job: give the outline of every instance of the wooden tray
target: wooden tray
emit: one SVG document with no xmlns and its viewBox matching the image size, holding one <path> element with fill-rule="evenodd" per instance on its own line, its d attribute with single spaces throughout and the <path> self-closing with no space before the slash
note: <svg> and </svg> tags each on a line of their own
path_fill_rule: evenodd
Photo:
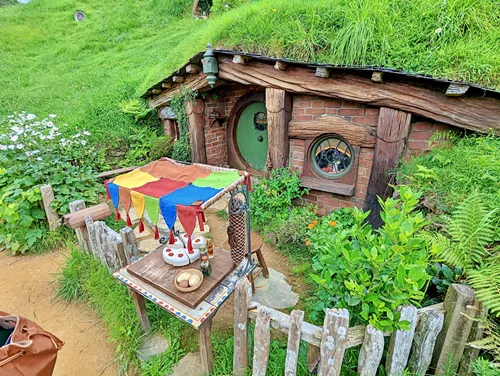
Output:
<svg viewBox="0 0 500 376">
<path fill-rule="evenodd" d="M 175 267 L 166 263 L 163 259 L 162 251 L 166 246 L 161 246 L 143 258 L 127 267 L 128 272 L 133 275 L 191 308 L 197 307 L 236 267 L 230 256 L 230 252 L 219 248 L 214 249 L 215 258 L 210 259 L 212 267 L 212 276 L 204 278 L 202 285 L 196 290 L 191 292 L 185 293 L 177 290 L 175 286 L 175 276 L 180 272 L 189 269 L 200 269 L 200 260 L 188 265 L 181 267 Z"/>
</svg>

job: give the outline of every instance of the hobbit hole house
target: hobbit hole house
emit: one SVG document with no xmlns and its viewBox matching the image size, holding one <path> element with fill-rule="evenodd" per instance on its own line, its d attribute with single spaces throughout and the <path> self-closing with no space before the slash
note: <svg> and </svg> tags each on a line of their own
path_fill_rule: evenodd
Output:
<svg viewBox="0 0 500 376">
<path fill-rule="evenodd" d="M 176 117 L 169 106 L 170 100 L 184 88 L 198 91 L 198 97 L 185 105 L 188 122 L 193 162 L 244 169 L 256 176 L 264 176 L 269 169 L 287 166 L 298 172 L 303 185 L 311 190 L 303 199 L 318 206 L 319 215 L 338 208 L 355 206 L 373 211 L 369 218 L 374 225 L 380 224 L 377 196 L 385 198 L 392 193 L 390 185 L 395 182 L 391 172 L 402 159 L 430 150 L 433 133 L 442 131 L 500 133 L 500 93 L 483 87 L 399 71 L 372 67 L 352 67 L 305 63 L 239 52 L 209 49 L 211 62 L 207 73 L 203 52 L 193 56 L 182 68 L 149 89 L 143 96 L 156 111 L 163 122 L 165 133 L 176 139 L 180 137 Z M 218 77 L 215 82 L 207 82 L 207 74 Z"/>
</svg>

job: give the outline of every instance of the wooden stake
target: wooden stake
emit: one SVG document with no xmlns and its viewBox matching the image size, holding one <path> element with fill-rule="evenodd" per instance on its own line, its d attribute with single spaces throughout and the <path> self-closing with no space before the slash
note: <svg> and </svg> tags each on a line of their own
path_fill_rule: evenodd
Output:
<svg viewBox="0 0 500 376">
<path fill-rule="evenodd" d="M 378 72 L 373 72 L 371 79 L 374 82 L 383 82 L 383 72 L 380 72 L 376 71 Z"/>
<path fill-rule="evenodd" d="M 428 310 L 419 318 L 415 333 L 410 359 L 408 364 L 408 368 L 411 373 L 420 376 L 424 376 L 431 362 L 434 349 L 437 338 L 443 327 L 444 319 L 444 314 L 437 310 Z"/>
<path fill-rule="evenodd" d="M 285 376 L 295 376 L 297 371 L 297 367 L 301 335 L 301 329 L 303 321 L 304 312 L 299 310 L 293 310 L 290 315 L 290 321 L 291 323 L 288 335 L 287 354 L 285 364 Z"/>
<path fill-rule="evenodd" d="M 201 67 L 199 65 L 195 64 L 188 64 L 185 69 L 187 74 L 196 74 L 200 72 L 201 72 Z"/>
<path fill-rule="evenodd" d="M 41 195 L 42 197 L 42 201 L 49 226 L 49 229 L 52 231 L 60 226 L 59 217 L 57 213 L 52 209 L 51 205 L 54 200 L 54 193 L 51 185 L 42 185 L 40 188 Z"/>
<path fill-rule="evenodd" d="M 133 230 L 129 227 L 125 227 L 120 230 L 120 235 L 124 246 L 125 256 L 127 264 L 129 264 L 138 259 L 139 255 L 139 251 L 135 235 Z"/>
<path fill-rule="evenodd" d="M 388 376 L 398 376 L 402 375 L 407 364 L 415 331 L 417 316 L 417 309 L 413 306 L 400 306 L 397 311 L 401 313 L 400 321 L 410 321 L 410 330 L 397 330 L 393 332 L 390 342 L 388 352 L 386 364 L 386 368 Z"/>
<path fill-rule="evenodd" d="M 281 61 L 277 60 L 274 66 L 274 68 L 279 70 L 284 71 L 287 69 L 288 65 L 286 62 Z"/>
<path fill-rule="evenodd" d="M 89 253 L 90 245 L 89 247 L 88 238 L 88 233 L 86 228 L 84 227 L 80 227 L 82 228 L 76 228 L 75 231 L 78 241 L 80 249 L 82 249 L 87 253 Z M 82 200 L 78 200 L 74 201 L 69 204 L 69 208 L 71 213 L 74 213 L 85 208 L 86 206 L 84 201 Z"/>
<path fill-rule="evenodd" d="M 94 259 L 100 259 L 99 247 L 97 242 L 96 233 L 95 231 L 93 219 L 91 214 L 87 214 L 85 217 L 86 228 L 89 236 L 89 242 L 91 251 L 94 257 Z"/>
<path fill-rule="evenodd" d="M 376 376 L 383 354 L 384 346 L 384 337 L 382 332 L 369 325 L 368 325 L 366 329 L 364 338 L 359 355 L 357 372 L 361 376 Z"/>
<path fill-rule="evenodd" d="M 234 321 L 234 345 L 233 368 L 233 374 L 237 376 L 244 376 L 248 365 L 248 345 L 247 341 L 249 328 L 248 327 L 248 308 L 251 302 L 252 295 L 251 290 L 251 285 L 245 277 L 237 283 L 235 290 Z"/>
<path fill-rule="evenodd" d="M 266 307 L 262 306 L 258 310 L 256 323 L 255 327 L 254 344 L 253 371 L 253 376 L 266 376 L 269 357 L 270 343 L 270 314 Z"/>
<path fill-rule="evenodd" d="M 321 358 L 318 370 L 318 376 L 336 376 L 340 375 L 341 367 L 348 338 L 349 324 L 349 312 L 345 309 L 327 309 L 323 327 L 323 332 L 320 349 L 321 354 Z"/>
</svg>

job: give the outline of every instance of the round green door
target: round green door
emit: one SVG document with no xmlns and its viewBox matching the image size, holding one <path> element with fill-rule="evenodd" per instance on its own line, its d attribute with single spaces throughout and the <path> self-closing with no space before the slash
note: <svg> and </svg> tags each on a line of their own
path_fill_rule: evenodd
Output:
<svg viewBox="0 0 500 376">
<path fill-rule="evenodd" d="M 249 166 L 256 170 L 264 170 L 266 165 L 268 146 L 267 115 L 266 107 L 264 102 L 256 102 L 247 106 L 241 114 L 236 127 L 236 137 L 237 147 L 242 157 Z"/>
</svg>

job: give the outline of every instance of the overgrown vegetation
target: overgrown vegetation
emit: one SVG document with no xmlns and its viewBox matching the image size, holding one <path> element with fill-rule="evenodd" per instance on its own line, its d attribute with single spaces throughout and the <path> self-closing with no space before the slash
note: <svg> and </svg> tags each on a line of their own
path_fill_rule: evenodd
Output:
<svg viewBox="0 0 500 376">
<path fill-rule="evenodd" d="M 179 139 L 174 144 L 172 156 L 173 159 L 181 161 L 191 161 L 191 157 L 190 138 L 188 125 L 188 115 L 186 111 L 186 102 L 193 102 L 197 95 L 197 92 L 189 89 L 181 88 L 180 92 L 172 97 L 170 104 L 171 109 L 176 115 L 180 134 Z"/>
</svg>

